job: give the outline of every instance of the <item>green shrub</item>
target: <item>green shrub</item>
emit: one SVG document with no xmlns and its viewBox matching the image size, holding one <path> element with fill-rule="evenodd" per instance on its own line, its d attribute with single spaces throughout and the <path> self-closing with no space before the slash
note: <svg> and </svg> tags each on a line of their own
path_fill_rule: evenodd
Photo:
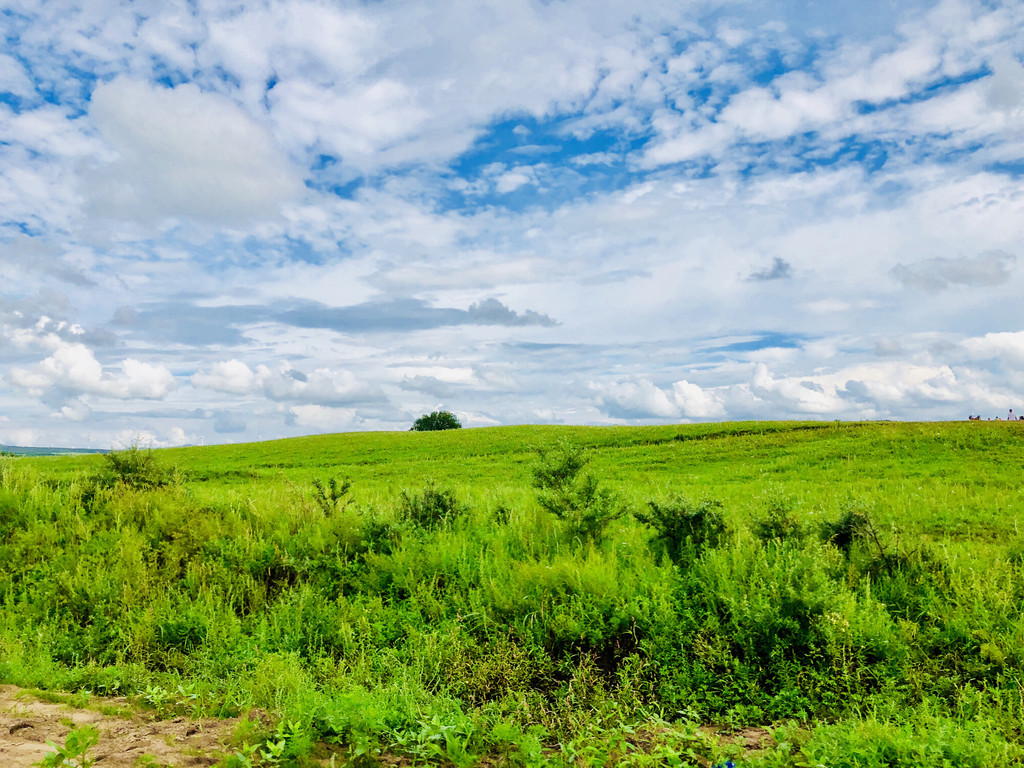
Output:
<svg viewBox="0 0 1024 768">
<path fill-rule="evenodd" d="M 415 421 L 410 431 L 435 431 L 455 429 L 460 429 L 462 425 L 458 418 L 452 413 L 448 411 L 435 411 L 422 416 Z"/>
<path fill-rule="evenodd" d="M 726 527 L 721 511 L 723 504 L 717 500 L 703 500 L 697 503 L 692 503 L 683 497 L 679 496 L 664 502 L 649 500 L 647 511 L 635 511 L 634 515 L 638 521 L 655 529 L 655 534 L 650 541 L 659 558 L 666 554 L 672 562 L 678 564 L 707 547 L 716 547 L 726 532 Z"/>
<path fill-rule="evenodd" d="M 345 498 L 351 488 L 351 482 L 348 478 L 340 482 L 335 478 L 330 478 L 327 484 L 315 477 L 312 482 L 314 501 L 327 517 L 344 508 L 348 502 Z"/>
<path fill-rule="evenodd" d="M 588 461 L 584 449 L 572 443 L 562 441 L 553 452 L 538 448 L 539 460 L 533 469 L 533 484 L 537 491 L 538 502 L 543 509 L 553 514 L 565 523 L 570 536 L 584 540 L 601 540 L 609 523 L 623 514 L 622 504 L 608 491 L 599 487 L 599 481 L 591 474 L 582 472 Z"/>
<path fill-rule="evenodd" d="M 792 539 L 800 540 L 804 534 L 803 527 L 792 512 L 792 501 L 770 490 L 764 494 L 764 511 L 755 517 L 753 525 L 753 532 L 756 538 L 764 542 L 774 541 L 779 542 Z"/>
<path fill-rule="evenodd" d="M 430 482 L 420 493 L 402 491 L 400 499 L 400 512 L 402 519 L 417 527 L 429 530 L 434 529 L 450 524 L 465 511 L 452 490 L 438 487 Z"/>
<path fill-rule="evenodd" d="M 847 508 L 835 522 L 827 521 L 822 524 L 820 532 L 821 538 L 837 547 L 845 556 L 849 557 L 854 544 L 859 541 L 877 540 L 877 534 L 873 524 L 867 514 L 858 510 Z"/>
<path fill-rule="evenodd" d="M 143 490 L 168 485 L 175 480 L 175 472 L 161 464 L 152 449 L 142 449 L 135 444 L 123 450 L 112 450 L 104 456 L 106 463 L 106 470 L 98 478 L 102 485 L 111 486 L 120 485 L 135 489 Z"/>
</svg>

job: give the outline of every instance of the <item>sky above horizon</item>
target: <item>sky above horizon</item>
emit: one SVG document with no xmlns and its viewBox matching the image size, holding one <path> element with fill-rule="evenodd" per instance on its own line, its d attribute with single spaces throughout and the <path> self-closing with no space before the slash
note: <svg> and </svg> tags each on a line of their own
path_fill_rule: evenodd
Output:
<svg viewBox="0 0 1024 768">
<path fill-rule="evenodd" d="M 749 419 L 958 419 L 1024 409 L 1024 3 L 991 1 L 641 0 L 601 3 L 567 0 L 287 2 L 8 0 L 0 13 L 5 45 L 0 51 L 0 444 L 110 448 L 135 442 L 156 446 L 235 442 L 326 432 L 407 428 L 423 412 L 450 409 L 469 427 L 524 423 L 633 424 Z"/>
</svg>

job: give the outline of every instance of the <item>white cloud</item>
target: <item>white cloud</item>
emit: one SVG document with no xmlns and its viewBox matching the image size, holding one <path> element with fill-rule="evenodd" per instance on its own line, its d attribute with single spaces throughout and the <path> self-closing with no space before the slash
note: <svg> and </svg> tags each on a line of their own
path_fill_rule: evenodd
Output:
<svg viewBox="0 0 1024 768">
<path fill-rule="evenodd" d="M 291 406 L 288 410 L 297 425 L 316 432 L 349 431 L 357 424 L 356 412 L 352 409 L 330 407 L 313 404 Z"/>
<path fill-rule="evenodd" d="M 379 390 L 375 387 L 358 380 L 350 371 L 320 368 L 306 374 L 287 366 L 274 369 L 262 365 L 257 367 L 257 374 L 266 395 L 271 400 L 333 406 L 349 405 L 353 403 L 378 400 L 380 396 Z"/>
<path fill-rule="evenodd" d="M 117 399 L 164 399 L 175 386 L 173 374 L 165 367 L 142 362 L 131 357 L 121 361 L 119 373 L 105 370 L 89 348 L 83 344 L 66 342 L 51 334 L 41 341 L 53 351 L 48 357 L 29 368 L 12 367 L 4 377 L 12 384 L 37 397 L 54 388 L 74 393 L 88 394 Z"/>
<path fill-rule="evenodd" d="M 720 418 L 726 415 L 726 410 L 723 403 L 717 394 L 685 380 L 680 380 L 673 384 L 672 392 L 675 401 L 683 415 L 689 418 Z"/>
<path fill-rule="evenodd" d="M 286 364 L 273 368 L 263 364 L 257 365 L 254 371 L 245 363 L 236 359 L 214 363 L 205 370 L 195 374 L 189 379 L 194 386 L 233 395 L 245 395 L 259 392 L 272 401 L 306 403 L 328 406 L 348 405 L 354 403 L 378 400 L 382 397 L 378 388 L 361 381 L 349 371 L 324 368 L 319 368 L 307 374 Z"/>
<path fill-rule="evenodd" d="M 979 337 L 969 338 L 962 342 L 962 346 L 973 359 L 997 359 L 1015 367 L 1024 367 L 1024 331 L 1016 331 L 1014 332 L 1001 332 L 989 333 Z"/>
<path fill-rule="evenodd" d="M 0 92 L 5 92 L 24 97 L 31 96 L 35 90 L 31 80 L 24 68 L 15 58 L 6 54 L 0 54 Z"/>
<path fill-rule="evenodd" d="M 205 372 L 198 372 L 189 379 L 194 386 L 207 388 L 215 391 L 238 395 L 248 394 L 256 388 L 258 381 L 257 375 L 243 362 L 234 359 L 215 363 Z"/>
<path fill-rule="evenodd" d="M 831 418 L 856 418 L 885 416 L 913 410 L 923 413 L 937 413 L 949 419 L 951 406 L 958 408 L 1001 403 L 1006 396 L 990 383 L 979 380 L 973 372 L 965 369 L 957 370 L 946 365 L 926 365 L 895 361 L 847 365 L 831 372 L 776 376 L 763 364 L 756 365 L 751 383 L 751 392 L 766 404 L 800 413 Z"/>
<path fill-rule="evenodd" d="M 928 127 L 923 121 L 946 97 L 962 101 L 970 89 L 931 93 L 921 104 L 899 105 L 900 100 L 921 94 L 930 84 L 970 73 L 983 65 L 985 53 L 998 46 L 998 33 L 992 29 L 980 34 L 971 46 L 962 44 L 966 29 L 980 30 L 970 12 L 953 22 L 941 13 L 924 14 L 902 27 L 896 42 L 873 46 L 860 41 L 821 46 L 814 54 L 819 59 L 812 71 L 791 71 L 779 75 L 766 85 L 750 83 L 745 70 L 720 65 L 724 52 L 711 42 L 693 52 L 686 51 L 668 62 L 669 76 L 716 84 L 708 69 L 715 62 L 736 90 L 719 111 L 694 109 L 683 100 L 675 110 L 657 113 L 651 121 L 659 137 L 640 154 L 640 167 L 655 167 L 705 156 L 721 156 L 729 146 L 742 142 L 775 141 L 815 132 L 825 152 L 843 137 L 892 132 L 895 139 L 909 129 L 950 134 L 946 140 L 957 142 L 956 132 L 970 128 L 974 142 L 982 135 L 999 135 L 1003 121 L 992 119 L 991 110 L 1016 109 L 1022 85 L 1020 65 L 1006 53 L 995 53 L 995 75 L 987 88 L 988 110 L 981 99 L 973 98 L 973 108 L 960 107 L 943 111 L 939 123 Z M 944 6 L 964 12 L 965 4 L 945 2 Z M 982 18 L 999 16 L 1000 9 L 981 13 Z M 662 87 L 672 88 L 671 78 Z"/>
<path fill-rule="evenodd" d="M 168 89 L 124 77 L 97 86 L 92 96 L 89 113 L 104 138 L 118 154 L 118 160 L 100 164 L 86 176 L 93 212 L 104 216 L 135 219 L 154 224 L 168 217 L 183 217 L 213 223 L 236 224 L 276 215 L 284 202 L 302 193 L 299 178 L 269 132 L 224 96 L 203 91 L 192 83 Z"/>
<path fill-rule="evenodd" d="M 521 166 L 505 172 L 498 176 L 495 182 L 495 189 L 498 194 L 506 194 L 515 190 L 525 185 L 533 182 L 533 174 L 528 170 Z"/>
<path fill-rule="evenodd" d="M 0 443 L 12 446 L 37 446 L 42 444 L 45 439 L 45 433 L 40 429 L 24 427 L 24 428 L 4 429 L 0 431 Z"/>
<path fill-rule="evenodd" d="M 647 379 L 642 379 L 591 384 L 589 388 L 597 394 L 603 411 L 614 418 L 630 420 L 641 419 L 676 419 L 681 417 L 703 419 L 721 417 L 726 412 L 718 395 L 686 380 L 677 381 L 669 391 L 660 388 Z"/>
</svg>

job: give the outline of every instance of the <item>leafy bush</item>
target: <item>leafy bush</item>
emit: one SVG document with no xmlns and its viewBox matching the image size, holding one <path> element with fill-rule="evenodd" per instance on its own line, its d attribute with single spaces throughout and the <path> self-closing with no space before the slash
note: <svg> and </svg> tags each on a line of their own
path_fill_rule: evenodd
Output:
<svg viewBox="0 0 1024 768">
<path fill-rule="evenodd" d="M 316 477 L 312 481 L 314 500 L 327 517 L 343 508 L 347 503 L 344 498 L 351 488 L 351 481 L 346 479 L 339 483 L 336 478 L 331 478 L 326 485 Z"/>
<path fill-rule="evenodd" d="M 721 513 L 722 503 L 717 500 L 703 500 L 695 504 L 682 497 L 677 497 L 664 502 L 648 501 L 649 511 L 638 511 L 633 514 L 638 521 L 655 529 L 655 534 L 650 541 L 659 557 L 666 554 L 672 562 L 678 564 L 687 559 L 687 553 L 697 555 L 704 547 L 716 547 L 727 530 Z"/>
<path fill-rule="evenodd" d="M 770 490 L 764 495 L 765 501 L 765 510 L 754 519 L 753 532 L 756 538 L 766 543 L 772 541 L 779 542 L 791 539 L 799 540 L 803 537 L 804 533 L 799 521 L 792 512 L 792 503 L 787 499 Z"/>
<path fill-rule="evenodd" d="M 402 491 L 400 499 L 400 513 L 403 519 L 418 527 L 426 529 L 435 529 L 451 523 L 464 511 L 454 492 L 449 489 L 439 488 L 433 484 L 429 484 L 419 493 Z"/>
<path fill-rule="evenodd" d="M 876 529 L 866 513 L 853 509 L 846 509 L 835 522 L 826 521 L 821 527 L 821 537 L 835 546 L 849 558 L 854 542 L 873 540 L 877 545 L 881 555 L 886 554 L 878 541 Z"/>
<path fill-rule="evenodd" d="M 538 491 L 537 498 L 541 507 L 565 522 L 571 536 L 583 539 L 600 540 L 608 524 L 622 514 L 622 506 L 608 490 L 598 488 L 599 482 L 593 475 L 582 473 L 588 461 L 584 449 L 569 442 L 561 442 L 553 452 L 538 448 L 539 460 L 533 470 L 533 485 Z"/>
<path fill-rule="evenodd" d="M 460 429 L 462 425 L 458 418 L 452 413 L 448 411 L 434 411 L 429 414 L 422 416 L 415 421 L 410 431 L 434 431 L 454 429 Z"/>
<path fill-rule="evenodd" d="M 99 479 L 102 484 L 109 486 L 123 485 L 130 488 L 143 490 L 168 485 L 175 480 L 175 472 L 161 464 L 152 449 L 142 449 L 137 444 L 123 450 L 112 450 L 105 455 L 106 469 Z"/>
</svg>

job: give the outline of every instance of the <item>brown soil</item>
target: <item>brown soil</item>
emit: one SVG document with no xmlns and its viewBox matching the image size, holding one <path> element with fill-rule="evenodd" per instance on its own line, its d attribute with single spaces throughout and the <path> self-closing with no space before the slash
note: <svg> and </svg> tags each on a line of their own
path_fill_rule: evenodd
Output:
<svg viewBox="0 0 1024 768">
<path fill-rule="evenodd" d="M 72 706 L 71 701 L 79 703 L 79 698 L 66 694 L 49 695 L 65 703 L 53 703 L 14 686 L 0 685 L 0 767 L 5 768 L 31 768 L 53 750 L 46 742 L 63 745 L 71 728 L 85 724 L 94 724 L 100 732 L 100 741 L 86 753 L 98 768 L 184 768 L 192 766 L 212 766 L 236 750 L 229 743 L 239 719 L 189 719 L 181 717 L 159 720 L 134 708 L 123 698 L 91 698 L 85 706 Z M 707 726 L 700 729 L 710 740 L 740 746 L 745 756 L 757 755 L 774 746 L 770 733 L 765 728 L 746 728 L 734 733 Z M 412 764 L 404 758 L 384 755 L 378 758 L 386 765 L 398 767 Z M 638 745 L 655 738 L 656 734 L 638 736 Z M 327 759 L 318 759 L 325 766 L 330 764 Z"/>
<path fill-rule="evenodd" d="M 179 768 L 187 766 L 211 766 L 233 750 L 227 745 L 237 719 L 184 719 L 156 720 L 131 710 L 125 699 L 92 699 L 86 707 L 74 707 L 67 703 L 50 703 L 12 686 L 0 686 L 0 764 L 6 768 L 27 768 L 37 763 L 53 750 L 46 741 L 62 746 L 72 727 L 94 723 L 100 732 L 100 741 L 88 751 L 87 756 L 96 762 L 96 768 L 132 768 L 143 765 Z M 102 714 L 100 706 L 107 712 L 120 711 L 121 715 Z"/>
</svg>

